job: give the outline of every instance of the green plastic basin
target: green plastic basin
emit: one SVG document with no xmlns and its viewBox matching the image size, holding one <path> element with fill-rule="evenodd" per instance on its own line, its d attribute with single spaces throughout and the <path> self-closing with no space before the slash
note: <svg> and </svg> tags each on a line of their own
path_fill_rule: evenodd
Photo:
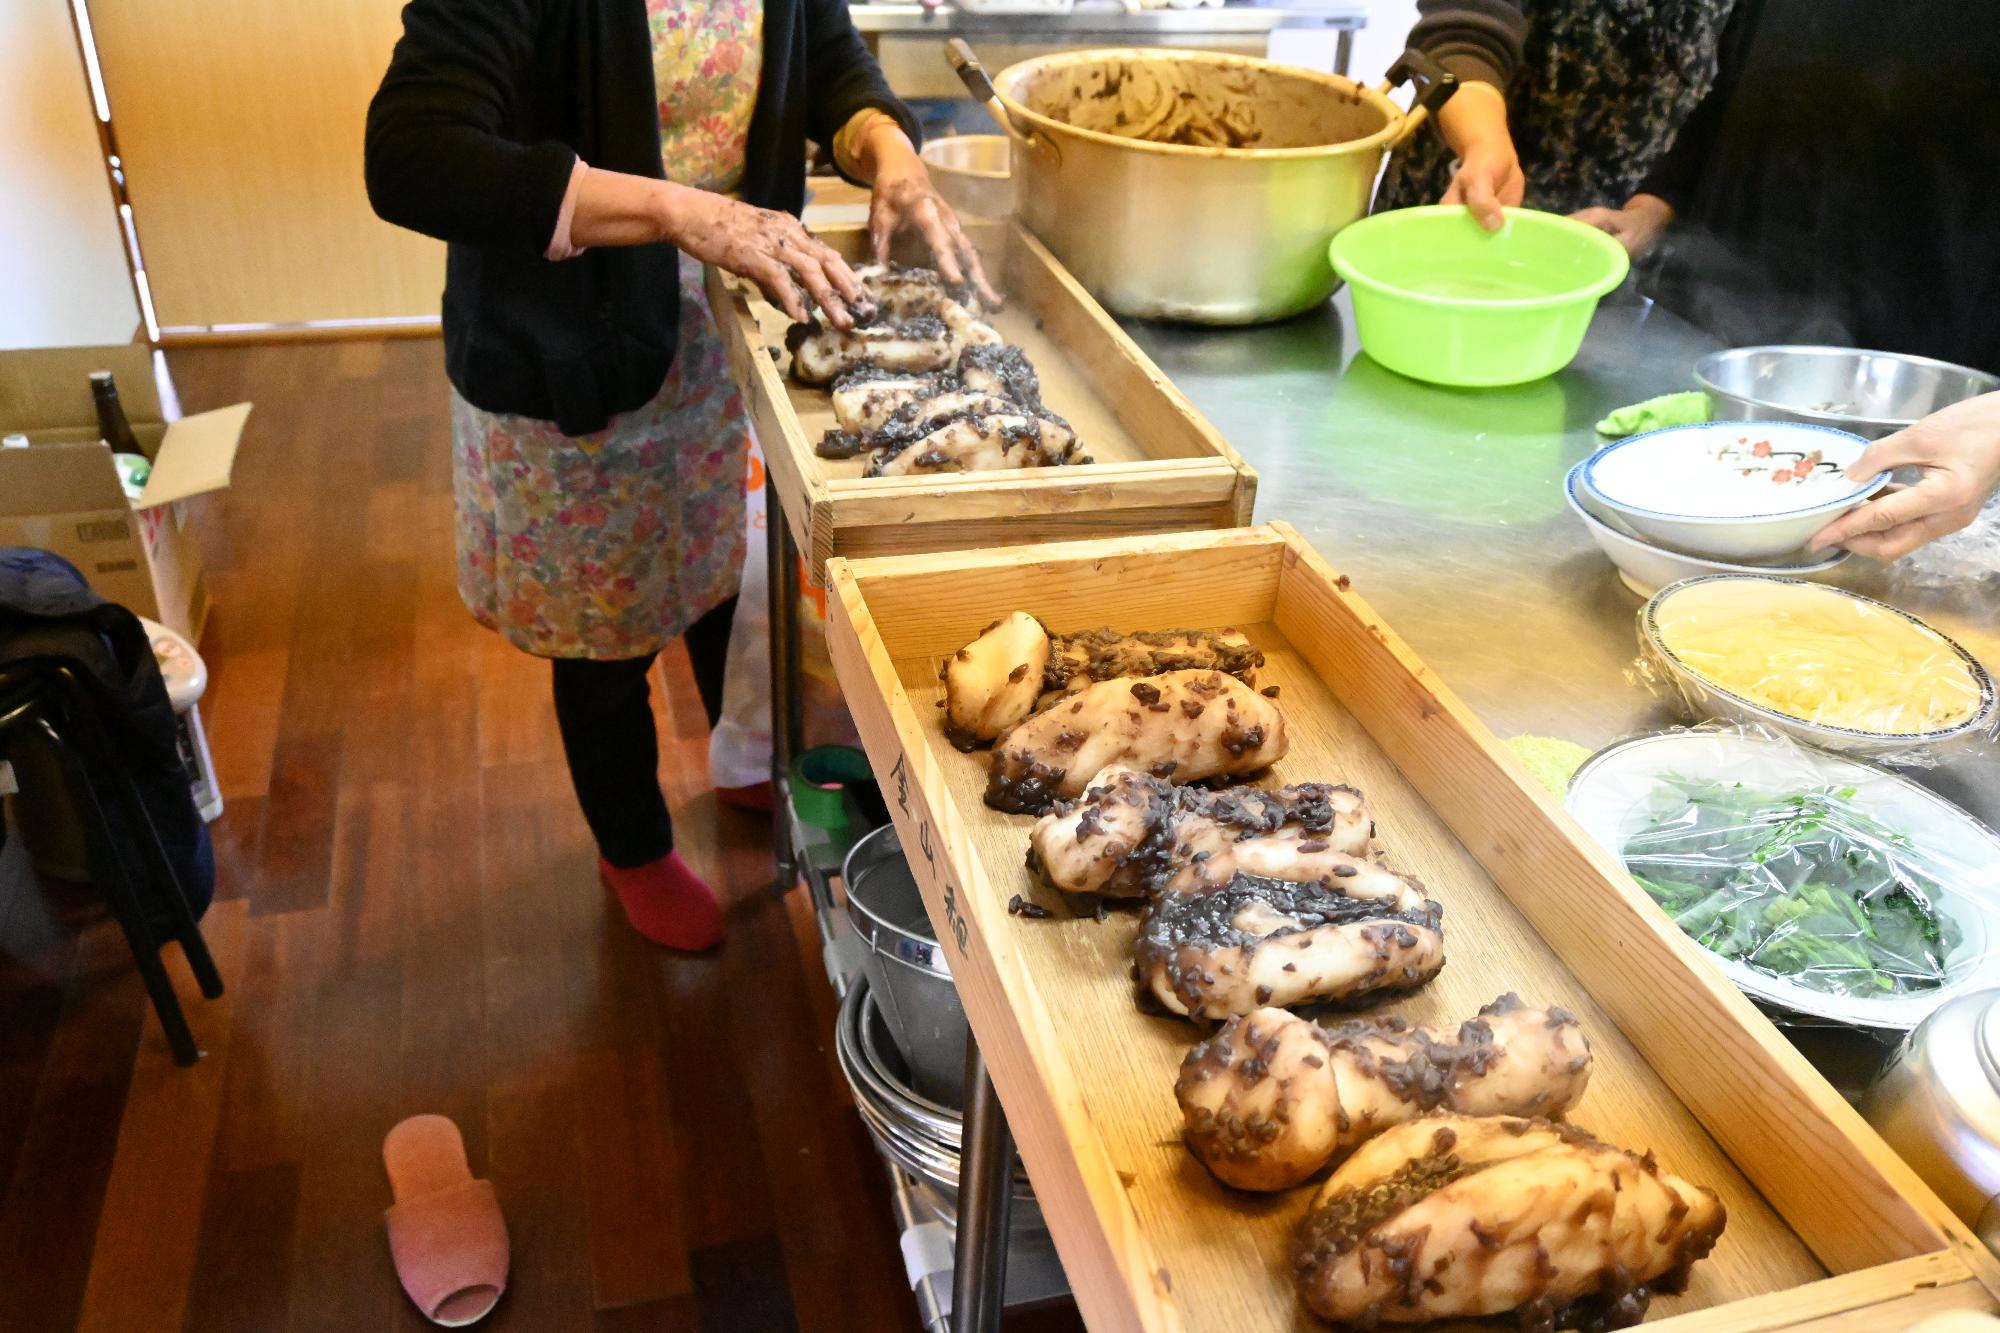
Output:
<svg viewBox="0 0 2000 1333">
<path fill-rule="evenodd" d="M 1599 299 L 1623 281 L 1630 264 L 1620 243 L 1596 228 L 1550 213 L 1510 208 L 1499 232 L 1486 232 L 1461 205 L 1432 205 L 1384 212 L 1356 222 L 1338 233 L 1328 246 L 1332 266 L 1349 286 L 1360 343 L 1370 358 L 1405 376 L 1437 384 L 1471 387 L 1523 384 L 1555 373 L 1575 357 Z"/>
</svg>

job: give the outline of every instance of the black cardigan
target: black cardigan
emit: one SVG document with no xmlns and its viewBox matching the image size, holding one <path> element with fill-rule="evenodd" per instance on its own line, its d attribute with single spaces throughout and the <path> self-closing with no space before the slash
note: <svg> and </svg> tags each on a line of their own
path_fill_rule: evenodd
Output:
<svg viewBox="0 0 2000 1333">
<path fill-rule="evenodd" d="M 1652 294 L 1728 343 L 1813 342 L 1915 353 L 2000 372 L 2000 259 L 2000 188 L 2000 107 L 1991 94 L 2000 72 L 2000 28 L 1987 1 L 1906 0 L 1894 5 L 1845 5 L 1816 0 L 1739 0 L 1722 48 L 1718 82 L 1640 189 L 1664 197 L 1679 213 L 1667 236 Z"/>
<path fill-rule="evenodd" d="M 644 0 L 412 0 L 403 11 L 404 30 L 367 117 L 365 153 L 368 196 L 381 218 L 448 242 L 443 326 L 448 377 L 466 400 L 483 409 L 554 421 L 568 435 L 600 429 L 613 414 L 640 407 L 656 394 L 672 362 L 678 325 L 678 254 L 670 245 L 603 247 L 555 264 L 544 258 L 577 156 L 594 167 L 664 179 L 650 32 Z M 826 144 L 855 112 L 873 106 L 897 118 L 915 141 L 918 126 L 890 90 L 852 23 L 845 0 L 764 0 L 762 71 L 739 193 L 751 204 L 797 213 L 803 206 L 806 139 Z"/>
</svg>

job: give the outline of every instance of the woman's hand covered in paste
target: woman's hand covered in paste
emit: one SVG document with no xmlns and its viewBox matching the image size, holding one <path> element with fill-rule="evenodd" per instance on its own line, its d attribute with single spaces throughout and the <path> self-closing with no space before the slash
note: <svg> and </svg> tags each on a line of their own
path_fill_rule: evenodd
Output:
<svg viewBox="0 0 2000 1333">
<path fill-rule="evenodd" d="M 918 233 L 931 251 L 940 275 L 952 285 L 970 282 L 988 307 L 998 307 L 1002 300 L 987 280 L 976 249 L 965 235 L 952 208 L 938 194 L 920 157 L 900 128 L 888 122 L 868 137 L 869 177 L 873 182 L 868 225 L 876 262 L 887 262 L 894 237 L 907 230 Z"/>
<path fill-rule="evenodd" d="M 864 292 L 848 264 L 837 252 L 811 235 L 798 219 L 787 213 L 763 209 L 712 192 L 691 189 L 679 191 L 665 238 L 685 253 L 756 282 L 765 295 L 797 322 L 810 318 L 808 299 L 818 306 L 831 326 L 844 330 L 854 326 L 849 307 L 863 302 Z"/>
</svg>

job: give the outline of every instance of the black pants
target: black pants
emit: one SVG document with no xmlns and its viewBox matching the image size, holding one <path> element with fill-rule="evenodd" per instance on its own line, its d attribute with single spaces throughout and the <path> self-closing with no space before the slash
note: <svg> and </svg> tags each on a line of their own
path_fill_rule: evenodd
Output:
<svg viewBox="0 0 2000 1333">
<path fill-rule="evenodd" d="M 658 781 L 658 740 L 649 698 L 648 672 L 656 655 L 621 660 L 553 659 L 552 664 L 554 703 L 568 766 L 580 806 L 603 857 L 615 867 L 636 867 L 665 856 L 673 847 L 671 820 Z M 682 636 L 711 727 L 719 720 L 730 630 L 737 599 L 733 596 L 694 622 Z"/>
</svg>

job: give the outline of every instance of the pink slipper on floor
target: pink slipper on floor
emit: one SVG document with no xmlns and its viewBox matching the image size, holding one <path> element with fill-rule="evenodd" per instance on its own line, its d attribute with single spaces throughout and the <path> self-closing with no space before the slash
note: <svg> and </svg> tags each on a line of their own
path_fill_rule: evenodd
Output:
<svg viewBox="0 0 2000 1333">
<path fill-rule="evenodd" d="M 385 1214 L 391 1253 L 404 1290 L 421 1311 L 437 1325 L 455 1328 L 471 1325 L 493 1311 L 505 1289 L 509 1268 L 509 1243 L 505 1223 L 491 1181 L 472 1179 L 460 1131 L 451 1119 L 437 1115 L 417 1115 L 395 1125 L 384 1140 L 383 1155 L 396 1202 Z"/>
</svg>

